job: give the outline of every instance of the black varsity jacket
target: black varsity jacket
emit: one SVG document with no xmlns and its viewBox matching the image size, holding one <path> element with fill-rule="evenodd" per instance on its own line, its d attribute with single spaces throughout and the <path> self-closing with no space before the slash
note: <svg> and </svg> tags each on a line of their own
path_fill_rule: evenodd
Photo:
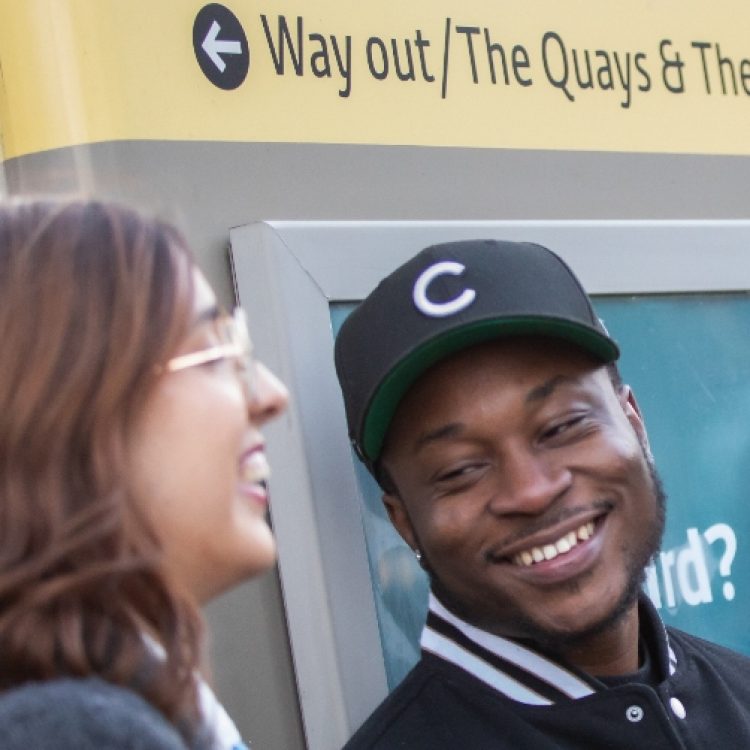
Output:
<svg viewBox="0 0 750 750">
<path fill-rule="evenodd" d="M 444 608 L 433 595 L 421 641 L 422 659 L 345 746 L 345 750 L 574 750 L 663 750 L 669 748 L 689 750 L 750 749 L 750 658 L 674 629 L 666 629 L 649 599 L 641 597 L 641 634 L 647 641 L 659 682 L 656 688 L 639 682 L 613 688 L 571 667 L 562 664 L 523 644 L 493 635 L 465 623 Z"/>
</svg>

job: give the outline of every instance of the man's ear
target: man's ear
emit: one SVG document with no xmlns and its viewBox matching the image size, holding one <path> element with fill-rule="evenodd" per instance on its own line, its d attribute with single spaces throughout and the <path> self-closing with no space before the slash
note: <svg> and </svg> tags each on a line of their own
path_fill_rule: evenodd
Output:
<svg viewBox="0 0 750 750">
<path fill-rule="evenodd" d="M 382 500 L 387 511 L 390 521 L 407 544 L 414 550 L 417 546 L 416 537 L 409 516 L 402 499 L 398 495 L 386 493 L 383 493 Z"/>
<path fill-rule="evenodd" d="M 622 385 L 618 393 L 618 398 L 624 413 L 634 430 L 641 444 L 649 457 L 652 455 L 650 449 L 646 427 L 641 411 L 633 391 L 631 387 L 627 385 Z"/>
</svg>

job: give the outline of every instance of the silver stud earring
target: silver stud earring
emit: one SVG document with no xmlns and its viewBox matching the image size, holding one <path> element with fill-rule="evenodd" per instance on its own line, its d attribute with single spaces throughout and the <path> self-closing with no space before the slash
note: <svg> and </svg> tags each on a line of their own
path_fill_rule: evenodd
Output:
<svg viewBox="0 0 750 750">
<path fill-rule="evenodd" d="M 421 564 L 422 558 L 422 554 L 420 550 L 415 548 L 414 553 L 415 557 L 417 561 L 417 562 Z"/>
</svg>

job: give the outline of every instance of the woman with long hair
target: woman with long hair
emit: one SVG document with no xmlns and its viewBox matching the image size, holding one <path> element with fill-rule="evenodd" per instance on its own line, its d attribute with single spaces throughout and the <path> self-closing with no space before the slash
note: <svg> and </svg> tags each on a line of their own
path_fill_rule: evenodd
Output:
<svg viewBox="0 0 750 750">
<path fill-rule="evenodd" d="M 245 748 L 233 724 L 201 678 L 202 624 L 199 607 L 217 594 L 273 565 L 276 547 L 266 520 L 268 470 L 260 427 L 285 409 L 288 394 L 281 383 L 251 355 L 242 316 L 223 312 L 180 235 L 173 227 L 118 205 L 93 201 L 35 201 L 0 205 L 0 644 L 0 748 L 117 749 Z"/>
</svg>

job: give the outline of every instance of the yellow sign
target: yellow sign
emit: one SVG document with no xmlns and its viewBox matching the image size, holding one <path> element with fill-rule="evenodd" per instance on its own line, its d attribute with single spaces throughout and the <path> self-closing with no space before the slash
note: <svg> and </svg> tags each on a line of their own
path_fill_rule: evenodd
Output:
<svg viewBox="0 0 750 750">
<path fill-rule="evenodd" d="M 594 0 L 536 0 L 524 3 L 495 0 L 382 0 L 353 4 L 339 0 L 227 0 L 223 4 L 180 0 L 0 0 L 0 128 L 4 158 L 75 144 L 130 139 L 377 144 L 496 148 L 734 154 L 750 154 L 750 7 L 745 0 L 671 0 L 604 3 Z"/>
</svg>

